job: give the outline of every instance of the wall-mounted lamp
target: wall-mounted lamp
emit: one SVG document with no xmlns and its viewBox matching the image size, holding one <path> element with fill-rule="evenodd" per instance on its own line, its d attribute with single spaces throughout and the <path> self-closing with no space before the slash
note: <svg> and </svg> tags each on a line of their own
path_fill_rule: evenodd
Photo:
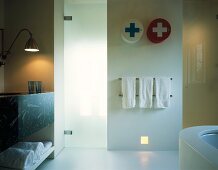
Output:
<svg viewBox="0 0 218 170">
<path fill-rule="evenodd" d="M 0 66 L 5 65 L 5 61 L 7 57 L 10 53 L 10 51 L 12 48 L 15 42 L 18 38 L 21 33 L 25 31 L 28 32 L 30 37 L 26 43 L 24 50 L 30 52 L 38 52 L 39 50 L 38 46 L 36 42 L 32 37 L 32 32 L 31 34 L 30 30 L 26 29 L 21 29 L 17 34 L 15 38 L 8 49 L 9 50 L 4 50 L 4 29 L 0 29 L 1 33 L 1 44 L 2 42 L 0 57 Z"/>
</svg>

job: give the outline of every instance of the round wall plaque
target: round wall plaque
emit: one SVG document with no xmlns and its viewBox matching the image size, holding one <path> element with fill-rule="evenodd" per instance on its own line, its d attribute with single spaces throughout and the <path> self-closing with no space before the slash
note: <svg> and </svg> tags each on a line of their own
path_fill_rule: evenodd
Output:
<svg viewBox="0 0 218 170">
<path fill-rule="evenodd" d="M 126 22 L 122 28 L 122 34 L 121 32 L 122 38 L 123 40 L 128 43 L 134 43 L 138 42 L 141 38 L 143 34 L 144 30 L 143 28 L 143 24 L 137 20 L 133 19 L 132 19 L 127 22 Z"/>
<path fill-rule="evenodd" d="M 167 20 L 160 18 L 153 20 L 149 25 L 147 31 L 147 36 L 150 41 L 154 43 L 159 43 L 167 39 L 169 36 L 171 32 L 171 28 L 170 24 Z"/>
</svg>

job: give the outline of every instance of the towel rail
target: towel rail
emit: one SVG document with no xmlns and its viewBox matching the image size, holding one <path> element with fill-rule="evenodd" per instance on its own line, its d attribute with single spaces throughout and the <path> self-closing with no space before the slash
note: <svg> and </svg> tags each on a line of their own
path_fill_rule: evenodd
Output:
<svg viewBox="0 0 218 170">
<path fill-rule="evenodd" d="M 124 94 L 119 94 L 120 97 L 124 96 L 122 95 Z M 136 94 L 136 98 L 137 97 L 140 95 Z M 170 95 L 170 97 L 173 97 L 173 95 Z M 157 95 L 152 95 L 155 97 Z"/>
<path fill-rule="evenodd" d="M 119 94 L 120 97 L 124 96 L 122 95 L 124 94 Z M 140 95 L 136 94 L 136 98 L 137 97 Z M 122 80 L 122 78 L 119 78 L 119 80 Z M 136 78 L 136 80 L 139 80 L 139 78 Z M 173 78 L 170 78 L 170 80 L 173 80 Z M 170 97 L 173 97 L 173 95 L 170 95 Z M 155 97 L 157 95 L 152 95 Z M 152 79 L 155 80 L 155 78 Z"/>
<path fill-rule="evenodd" d="M 122 80 L 122 78 L 117 78 L 120 80 Z M 136 80 L 139 80 L 139 78 L 136 78 Z M 170 78 L 170 80 L 173 80 L 173 78 Z M 154 80 L 156 79 L 154 78 L 153 78 Z"/>
</svg>

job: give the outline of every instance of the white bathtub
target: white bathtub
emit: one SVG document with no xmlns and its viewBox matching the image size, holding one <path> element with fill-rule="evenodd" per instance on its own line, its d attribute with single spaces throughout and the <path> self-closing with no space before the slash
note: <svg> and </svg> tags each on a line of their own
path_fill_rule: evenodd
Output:
<svg viewBox="0 0 218 170">
<path fill-rule="evenodd" d="M 185 129 L 184 129 L 180 132 L 179 143 L 179 154 L 180 170 L 218 170 L 218 126 L 195 126 L 197 127 L 193 127 Z"/>
</svg>

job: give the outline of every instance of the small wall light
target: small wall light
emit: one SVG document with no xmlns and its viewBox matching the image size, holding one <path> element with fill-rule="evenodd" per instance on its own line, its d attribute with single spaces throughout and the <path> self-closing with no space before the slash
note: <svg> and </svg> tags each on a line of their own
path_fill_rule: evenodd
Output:
<svg viewBox="0 0 218 170">
<path fill-rule="evenodd" d="M 141 143 L 142 145 L 149 144 L 149 140 L 148 136 L 141 136 Z"/>
<path fill-rule="evenodd" d="M 38 52 L 39 50 L 38 46 L 35 40 L 31 37 L 31 39 L 30 37 L 25 46 L 25 49 L 23 50 L 30 52 Z"/>
<path fill-rule="evenodd" d="M 29 29 L 23 28 L 25 29 L 21 29 L 17 34 L 13 41 L 8 49 L 9 50 L 4 50 L 4 29 L 0 29 L 1 33 L 1 40 L 2 44 L 0 56 L 0 66 L 5 65 L 5 61 L 7 57 L 10 53 L 10 51 L 21 33 L 25 31 L 28 32 L 30 37 L 26 43 L 24 50 L 30 52 L 38 52 L 39 50 L 38 46 L 35 40 L 33 39 L 32 34 Z"/>
</svg>

